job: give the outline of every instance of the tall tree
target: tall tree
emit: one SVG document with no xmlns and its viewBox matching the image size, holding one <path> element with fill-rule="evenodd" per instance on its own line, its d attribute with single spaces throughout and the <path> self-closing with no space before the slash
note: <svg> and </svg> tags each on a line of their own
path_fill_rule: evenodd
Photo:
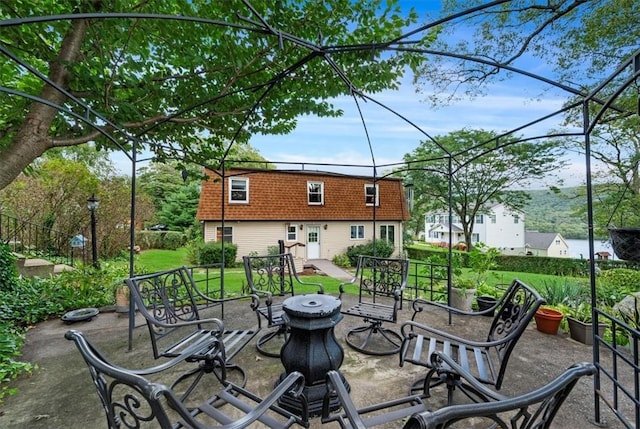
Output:
<svg viewBox="0 0 640 429">
<path fill-rule="evenodd" d="M 298 115 L 338 116 L 343 113 L 326 100 L 332 97 L 352 93 L 355 88 L 372 93 L 397 86 L 407 64 L 417 65 L 416 55 L 408 52 L 384 53 L 376 50 L 324 49 L 329 46 L 344 46 L 393 39 L 418 18 L 416 12 L 401 11 L 396 0 L 332 0 L 324 2 L 297 0 L 276 3 L 267 0 L 187 1 L 142 2 L 127 0 L 116 2 L 64 0 L 31 0 L 0 3 L 1 44 L 7 54 L 0 56 L 1 84 L 13 92 L 0 92 L 0 190 L 6 186 L 34 160 L 51 148 L 77 145 L 94 141 L 98 148 L 131 151 L 132 141 L 140 140 L 138 147 L 152 150 L 160 161 L 170 158 L 203 161 L 219 158 L 224 152 L 225 141 L 247 142 L 253 133 L 287 133 L 295 128 Z M 109 12 L 172 15 L 180 19 L 110 18 L 53 19 L 48 21 L 24 23 L 23 18 L 36 14 L 42 16 L 70 13 L 105 13 Z M 52 85 L 46 84 L 35 73 L 43 74 Z M 104 132 L 111 133 L 113 141 L 102 136 Z M 184 20 L 192 16 L 197 22 Z"/>
<path fill-rule="evenodd" d="M 558 145 L 553 142 L 518 142 L 516 137 L 496 139 L 497 133 L 483 130 L 460 130 L 422 142 L 413 152 L 404 155 L 404 160 L 409 166 L 405 179 L 413 184 L 415 197 L 413 213 L 423 217 L 426 212 L 446 210 L 451 205 L 452 213 L 461 219 L 467 250 L 472 248 L 471 234 L 474 226 L 476 215 L 485 212 L 492 203 L 502 203 L 513 209 L 521 209 L 528 198 L 527 193 L 515 189 L 525 187 L 533 181 L 548 177 L 565 163 L 560 157 Z M 499 141 L 501 146 L 499 150 L 492 150 Z M 450 200 L 449 185 L 452 190 Z"/>
</svg>

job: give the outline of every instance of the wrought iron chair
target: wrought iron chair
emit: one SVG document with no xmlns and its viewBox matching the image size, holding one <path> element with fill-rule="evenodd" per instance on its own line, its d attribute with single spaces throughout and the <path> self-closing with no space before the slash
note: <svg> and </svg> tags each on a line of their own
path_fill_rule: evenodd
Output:
<svg viewBox="0 0 640 429">
<path fill-rule="evenodd" d="M 227 379 L 227 371 L 233 371 L 239 377 L 237 382 L 244 386 L 246 379 L 244 371 L 238 366 L 231 363 L 231 359 L 258 333 L 257 329 L 225 330 L 223 323 L 219 318 L 201 318 L 199 304 L 217 304 L 231 299 L 216 299 L 206 296 L 198 289 L 190 272 L 185 266 L 180 268 L 129 278 L 124 281 L 129 287 L 131 297 L 146 322 L 150 336 L 154 359 L 184 357 L 186 361 L 196 363 L 196 367 L 180 376 L 172 385 L 171 389 L 176 389 L 177 385 L 193 377 L 192 381 L 184 391 L 183 400 L 191 393 L 204 374 L 214 374 L 217 378 Z M 223 349 L 214 347 L 220 340 L 224 345 Z M 222 359 L 215 355 L 215 351 L 222 354 Z M 190 347 L 196 344 L 196 350 Z M 233 297 L 237 299 L 250 297 Z M 224 362 L 221 368 L 220 362 Z"/>
<path fill-rule="evenodd" d="M 431 387 L 442 384 L 446 384 L 448 395 L 448 403 L 451 404 L 454 390 L 458 388 L 467 395 L 473 392 L 454 369 L 439 372 L 432 364 L 432 356 L 436 351 L 440 351 L 455 361 L 466 371 L 482 383 L 494 386 L 496 390 L 500 390 L 511 353 L 539 306 L 545 302 L 537 291 L 515 279 L 495 306 L 480 312 L 465 312 L 440 303 L 417 299 L 412 303 L 414 312 L 411 320 L 401 324 L 401 331 L 403 338 L 400 354 L 400 366 L 407 362 L 428 368 L 426 376 L 417 380 L 412 386 L 411 393 L 419 391 L 429 395 Z M 424 309 L 424 305 L 430 305 L 448 310 L 461 315 L 478 316 L 495 311 L 485 341 L 476 341 L 463 338 L 418 322 L 417 317 Z"/>
<path fill-rule="evenodd" d="M 326 374 L 327 386 L 327 392 L 324 397 L 321 420 L 323 424 L 336 422 L 344 429 L 366 428 L 379 426 L 385 424 L 389 427 L 392 423 L 394 427 L 399 427 L 400 422 L 417 413 L 428 410 L 424 395 L 412 395 L 383 402 L 358 409 L 353 402 L 344 384 L 338 371 L 332 370 Z M 332 412 L 332 402 L 336 397 L 342 411 Z"/>
<path fill-rule="evenodd" d="M 360 255 L 358 261 L 355 275 L 350 282 L 340 284 L 340 299 L 344 293 L 346 284 L 357 284 L 359 288 L 358 303 L 342 311 L 343 314 L 363 318 L 365 324 L 349 330 L 346 335 L 346 343 L 354 349 L 366 354 L 375 355 L 390 355 L 398 352 L 403 338 L 395 331 L 382 326 L 384 322 L 396 323 L 398 310 L 402 308 L 402 295 L 407 283 L 409 261 L 402 259 L 382 258 Z"/>
<path fill-rule="evenodd" d="M 150 381 L 145 377 L 153 374 L 161 377 L 162 373 L 184 361 L 189 353 L 184 353 L 158 366 L 142 370 L 129 370 L 111 363 L 78 331 L 68 331 L 64 336 L 69 340 L 74 341 L 87 365 L 105 412 L 109 429 L 132 428 L 161 428 L 165 429 L 192 428 L 242 428 L 253 427 L 258 421 L 268 428 L 288 428 L 295 424 L 306 425 L 299 417 L 279 407 L 276 402 L 285 394 L 299 396 L 304 382 L 304 377 L 296 372 L 290 374 L 266 397 L 262 398 L 227 380 L 223 380 L 222 389 L 194 408 L 188 408 L 173 390 L 162 384 Z M 185 349 L 195 353 L 198 348 L 196 344 Z M 223 349 L 222 342 L 217 342 L 211 347 Z M 222 359 L 223 353 L 214 353 L 220 360 L 220 365 L 224 364 Z"/>
<path fill-rule="evenodd" d="M 287 338 L 288 330 L 283 318 L 283 305 L 284 298 L 292 296 L 299 292 L 298 287 L 306 288 L 306 293 L 324 293 L 323 285 L 316 283 L 310 283 L 304 282 L 298 277 L 292 255 L 288 252 L 274 255 L 258 256 L 243 256 L 243 262 L 247 281 L 253 297 L 252 308 L 257 314 L 259 327 L 261 327 L 262 319 L 265 319 L 269 328 L 274 328 L 259 338 L 256 343 L 257 350 L 264 355 L 272 357 L 279 357 L 281 348 Z"/>
<path fill-rule="evenodd" d="M 580 363 L 572 365 L 556 378 L 547 384 L 528 393 L 513 397 L 507 397 L 489 389 L 482 383 L 476 380 L 450 357 L 439 352 L 435 352 L 432 356 L 434 366 L 443 368 L 447 372 L 453 370 L 465 378 L 467 385 L 472 386 L 481 402 L 447 406 L 434 411 L 424 411 L 414 414 L 406 423 L 403 429 L 444 429 L 450 427 L 480 427 L 526 429 L 548 429 L 565 400 L 581 377 L 594 375 L 596 371 L 595 365 L 588 363 Z"/>
</svg>

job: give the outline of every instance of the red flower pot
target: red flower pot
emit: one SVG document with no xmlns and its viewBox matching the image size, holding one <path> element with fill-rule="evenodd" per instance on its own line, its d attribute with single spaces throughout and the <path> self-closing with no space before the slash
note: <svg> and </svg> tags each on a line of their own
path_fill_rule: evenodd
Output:
<svg viewBox="0 0 640 429">
<path fill-rule="evenodd" d="M 541 332 L 547 334 L 556 335 L 560 324 L 564 316 L 561 312 L 548 308 L 539 308 L 535 314 L 536 328 Z"/>
</svg>

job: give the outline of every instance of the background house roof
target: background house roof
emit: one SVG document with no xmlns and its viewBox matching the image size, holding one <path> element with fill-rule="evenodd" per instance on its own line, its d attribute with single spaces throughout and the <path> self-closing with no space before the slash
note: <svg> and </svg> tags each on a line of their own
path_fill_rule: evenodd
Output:
<svg viewBox="0 0 640 429">
<path fill-rule="evenodd" d="M 557 237 L 563 238 L 557 233 L 545 233 L 530 231 L 525 231 L 525 247 L 537 249 L 548 249 Z"/>
<path fill-rule="evenodd" d="M 373 178 L 316 171 L 300 171 L 249 169 L 237 169 L 225 171 L 224 220 L 229 221 L 252 220 L 309 220 L 316 221 L 349 220 L 370 221 L 374 220 L 374 207 L 365 205 L 365 197 L 364 184 L 373 184 Z M 375 221 L 405 221 L 411 219 L 406 202 L 402 180 L 395 178 L 385 178 L 375 181 L 379 188 L 379 205 L 375 207 Z M 204 172 L 210 179 L 202 182 L 202 189 L 196 218 L 201 221 L 222 220 L 222 180 L 219 174 L 210 170 Z M 228 195 L 229 189 L 228 177 L 249 178 L 249 203 L 230 203 Z M 324 182 L 324 205 L 309 205 L 307 199 L 307 181 Z"/>
</svg>

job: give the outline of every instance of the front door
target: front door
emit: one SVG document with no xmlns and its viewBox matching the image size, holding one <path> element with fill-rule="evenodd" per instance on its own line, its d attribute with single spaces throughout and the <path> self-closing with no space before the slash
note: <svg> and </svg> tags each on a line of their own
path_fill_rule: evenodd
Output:
<svg viewBox="0 0 640 429">
<path fill-rule="evenodd" d="M 319 239 L 320 231 L 320 226 L 316 225 L 307 226 L 307 259 L 316 259 L 320 258 L 320 243 Z"/>
</svg>

